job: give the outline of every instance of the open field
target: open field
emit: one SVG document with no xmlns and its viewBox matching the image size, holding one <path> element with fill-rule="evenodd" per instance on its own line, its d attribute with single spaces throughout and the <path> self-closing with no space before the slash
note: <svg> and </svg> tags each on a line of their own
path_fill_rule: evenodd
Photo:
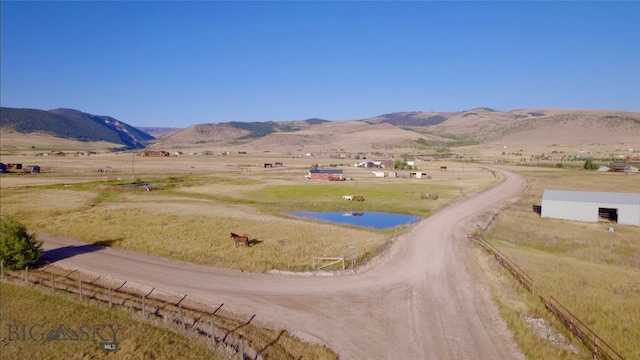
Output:
<svg viewBox="0 0 640 360">
<path fill-rule="evenodd" d="M 294 271 L 311 270 L 313 256 L 334 257 L 351 255 L 348 245 L 356 246 L 360 262 L 370 259 L 403 228 L 381 231 L 334 225 L 287 215 L 290 211 L 381 211 L 425 216 L 460 197 L 476 193 L 500 180 L 495 174 L 476 166 L 448 163 L 448 171 L 439 171 L 443 163 L 417 163 L 418 168 L 431 174 L 431 179 L 374 178 L 370 170 L 344 166 L 345 175 L 354 180 L 339 182 L 310 181 L 304 178 L 312 162 L 308 159 L 274 158 L 285 163 L 283 168 L 264 169 L 261 165 L 265 158 L 242 156 L 194 156 L 159 158 L 133 157 L 129 155 L 98 155 L 89 157 L 43 158 L 41 164 L 51 171 L 41 174 L 2 176 L 2 214 L 11 214 L 33 231 L 48 232 L 96 243 L 204 264 L 253 271 L 283 270 Z M 236 249 L 229 237 L 230 232 L 247 234 L 255 245 L 249 248 Z M 133 161 L 135 182 L 148 184 L 152 191 L 146 191 L 144 186 L 131 186 L 131 172 L 97 173 L 96 168 L 130 169 Z M 342 195 L 364 195 L 366 202 L 350 202 L 342 200 Z M 438 200 L 422 199 L 423 193 L 438 194 Z M 4 160 L 8 162 L 25 162 L 24 158 Z M 336 159 L 313 159 L 321 163 Z"/>
<path fill-rule="evenodd" d="M 605 222 L 589 223 L 541 218 L 531 210 L 531 205 L 540 204 L 544 189 L 555 189 L 626 192 L 638 192 L 639 175 L 589 172 L 576 170 L 542 169 L 519 167 L 511 167 L 513 171 L 519 172 L 529 179 L 530 185 L 523 199 L 500 216 L 490 233 L 490 241 L 535 280 L 536 296 L 532 297 L 520 290 L 514 291 L 505 279 L 494 287 L 496 301 L 502 304 L 504 318 L 509 318 L 513 329 L 520 329 L 518 338 L 521 347 L 540 347 L 540 341 L 534 339 L 527 327 L 525 316 L 550 318 L 536 295 L 556 298 L 615 349 L 627 358 L 640 358 L 640 230 L 636 227 Z M 573 358 L 577 356 L 565 346 L 556 346 L 565 350 L 561 358 Z M 542 351 L 531 359 L 548 359 L 547 351 Z M 574 343 L 574 348 L 580 349 L 579 344 Z M 497 276 L 494 268 L 490 273 Z M 607 231 L 612 226 L 616 231 Z"/>
<path fill-rule="evenodd" d="M 101 154 L 89 157 L 42 158 L 16 154 L 2 157 L 3 162 L 39 163 L 50 170 L 40 175 L 4 175 L 0 176 L 2 214 L 11 214 L 31 230 L 53 233 L 95 243 L 203 264 L 262 272 L 272 270 L 309 271 L 312 256 L 349 256 L 348 245 L 357 245 L 359 262 L 369 260 L 404 229 L 376 231 L 293 218 L 285 214 L 290 211 L 342 211 L 351 210 L 386 211 L 427 216 L 445 205 L 483 190 L 502 179 L 474 164 L 453 162 L 417 162 L 418 169 L 431 174 L 431 179 L 376 178 L 368 170 L 349 167 L 351 160 L 323 158 L 300 158 L 277 154 L 148 158 L 134 157 L 129 154 Z M 545 188 L 581 190 L 637 192 L 640 177 L 636 175 L 586 172 L 575 168 L 556 169 L 519 166 L 507 168 L 523 175 L 530 181 L 525 197 L 503 215 L 492 229 L 490 240 L 534 278 L 538 294 L 556 297 L 611 345 L 629 359 L 640 355 L 640 312 L 640 246 L 637 227 L 615 225 L 615 232 L 606 231 L 610 224 L 589 224 L 540 218 L 531 211 L 531 205 L 540 203 Z M 566 359 L 583 358 L 580 352 L 536 338 L 527 326 L 525 316 L 550 318 L 536 297 L 527 296 L 482 253 L 476 253 L 485 275 L 493 285 L 494 296 L 519 345 L 530 359 Z M 338 163 L 353 181 L 318 183 L 303 179 L 309 166 L 316 163 L 323 165 Z M 230 231 L 247 234 L 256 241 L 251 248 L 235 248 L 228 235 Z M 355 204 L 342 201 L 341 195 L 364 195 L 367 201 Z M 264 169 L 262 163 L 284 161 L 284 168 Z M 440 195 L 437 201 L 421 199 L 422 192 Z M 96 169 L 111 165 L 115 173 L 98 173 Z M 152 190 L 129 186 L 132 182 L 149 184 Z M 439 166 L 447 166 L 447 171 L 439 171 Z"/>
</svg>

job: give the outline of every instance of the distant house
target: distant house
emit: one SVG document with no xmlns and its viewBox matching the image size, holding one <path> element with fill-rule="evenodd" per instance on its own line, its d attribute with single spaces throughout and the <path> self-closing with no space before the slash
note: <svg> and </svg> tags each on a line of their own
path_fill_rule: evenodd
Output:
<svg viewBox="0 0 640 360">
<path fill-rule="evenodd" d="M 37 165 L 27 165 L 23 167 L 23 173 L 40 173 L 41 168 Z"/>
<path fill-rule="evenodd" d="M 423 179 L 428 179 L 430 178 L 428 173 L 424 172 L 410 172 L 409 176 L 410 178 Z"/>
<path fill-rule="evenodd" d="M 640 165 L 640 156 L 629 156 L 626 158 L 627 164 L 631 165 L 635 165 L 636 164 Z"/>
<path fill-rule="evenodd" d="M 339 181 L 344 180 L 343 173 L 343 169 L 310 169 L 307 177 L 312 180 L 320 180 L 335 181 Z"/>
<path fill-rule="evenodd" d="M 145 151 L 141 153 L 141 156 L 148 157 L 166 157 L 170 156 L 170 153 L 167 151 Z"/>
</svg>

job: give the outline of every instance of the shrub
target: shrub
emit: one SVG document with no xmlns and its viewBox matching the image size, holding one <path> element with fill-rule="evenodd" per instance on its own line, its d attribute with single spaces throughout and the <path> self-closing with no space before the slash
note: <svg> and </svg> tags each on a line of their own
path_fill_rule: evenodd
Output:
<svg viewBox="0 0 640 360">
<path fill-rule="evenodd" d="M 586 170 L 596 170 L 598 167 L 598 165 L 594 163 L 592 159 L 591 160 L 590 158 L 585 161 L 584 168 Z"/>
<path fill-rule="evenodd" d="M 0 259 L 7 268 L 15 270 L 24 268 L 39 261 L 41 254 L 42 241 L 37 240 L 35 235 L 28 233 L 26 227 L 9 216 L 2 216 L 0 219 Z"/>
</svg>

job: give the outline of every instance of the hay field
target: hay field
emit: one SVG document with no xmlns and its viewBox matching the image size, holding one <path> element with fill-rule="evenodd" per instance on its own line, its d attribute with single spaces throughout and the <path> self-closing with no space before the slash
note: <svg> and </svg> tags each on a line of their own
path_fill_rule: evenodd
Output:
<svg viewBox="0 0 640 360">
<path fill-rule="evenodd" d="M 249 155 L 222 155 L 149 158 L 123 154 L 100 154 L 87 157 L 35 157 L 47 171 L 41 174 L 2 174 L 1 213 L 12 215 L 33 231 L 48 232 L 100 244 L 210 265 L 262 272 L 271 270 L 300 271 L 312 270 L 312 257 L 352 256 L 348 245 L 356 246 L 359 263 L 371 258 L 404 229 L 378 230 L 366 229 L 292 217 L 287 213 L 295 211 L 381 211 L 425 216 L 462 196 L 468 196 L 500 181 L 500 177 L 477 166 L 451 163 L 422 162 L 417 164 L 419 170 L 430 173 L 431 179 L 375 178 L 369 169 L 355 168 L 345 160 L 319 157 L 301 158 L 269 153 Z M 304 178 L 312 164 L 327 165 L 342 161 L 342 168 L 351 181 L 335 182 L 312 181 Z M 231 232 L 248 235 L 252 241 L 250 248 L 236 248 L 230 237 Z M 342 195 L 363 195 L 367 201 L 355 203 L 342 200 Z M 25 162 L 35 159 L 26 156 L 4 157 L 4 162 Z M 263 168 L 264 162 L 283 161 L 284 167 Z M 439 195 L 437 200 L 422 199 L 424 193 Z M 112 173 L 99 173 L 96 169 L 111 166 Z M 440 166 L 448 166 L 448 171 L 439 171 Z"/>
</svg>

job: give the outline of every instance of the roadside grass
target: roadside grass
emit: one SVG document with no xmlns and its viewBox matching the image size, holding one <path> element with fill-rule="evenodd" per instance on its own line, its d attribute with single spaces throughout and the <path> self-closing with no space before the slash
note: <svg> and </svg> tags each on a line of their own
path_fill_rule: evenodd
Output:
<svg viewBox="0 0 640 360">
<path fill-rule="evenodd" d="M 503 316 L 509 323 L 521 348 L 530 359 L 565 358 L 583 358 L 583 355 L 574 354 L 559 346 L 542 346 L 526 328 L 524 316 L 529 315 L 545 318 L 556 324 L 556 329 L 563 329 L 546 311 L 540 301 L 538 295 L 548 298 L 552 296 L 561 303 L 625 358 L 640 358 L 640 237 L 637 227 L 604 222 L 590 223 L 543 218 L 532 212 L 530 205 L 541 203 L 543 189 L 571 189 L 593 191 L 637 192 L 638 177 L 625 174 L 606 174 L 573 170 L 535 171 L 525 170 L 524 174 L 532 183 L 530 195 L 500 216 L 490 232 L 488 240 L 505 254 L 534 279 L 536 296 L 530 297 L 512 281 L 504 281 L 498 286 L 492 286 L 496 300 L 500 305 Z M 579 343 L 573 341 L 574 346 L 584 350 Z M 504 271 L 494 269 L 493 275 Z M 548 351 L 558 351 L 552 357 Z M 607 231 L 612 226 L 615 231 Z"/>
<path fill-rule="evenodd" d="M 589 359 L 577 341 L 573 340 L 571 336 L 558 321 L 549 316 L 537 295 L 532 296 L 527 290 L 520 286 L 510 273 L 500 266 L 492 255 L 488 254 L 480 247 L 475 247 L 473 250 L 484 278 L 491 290 L 493 299 L 498 306 L 500 314 L 513 334 L 515 341 L 528 360 L 584 360 Z M 545 319 L 548 325 L 559 331 L 562 337 L 549 338 L 537 336 L 532 327 L 527 321 L 526 316 Z"/>
<path fill-rule="evenodd" d="M 112 341 L 107 327 L 99 332 L 103 339 L 93 333 L 93 326 L 109 325 L 120 326 L 116 333 L 118 344 L 118 352 L 112 355 L 126 359 L 178 359 L 187 357 L 197 359 L 234 359 L 239 356 L 220 342 L 214 344 L 210 338 L 185 329 L 180 325 L 167 323 L 164 319 L 151 316 L 144 317 L 137 311 L 117 306 L 112 308 L 100 301 L 87 299 L 80 301 L 76 295 L 59 290 L 54 294 L 40 287 L 27 287 L 3 281 L 0 289 L 2 318 L 1 326 L 5 331 L 11 325 L 19 325 L 18 331 L 2 332 L 2 358 L 39 358 L 56 359 L 109 357 L 99 347 L 99 341 Z M 303 342 L 286 331 L 260 327 L 257 321 L 250 324 L 236 315 L 218 308 L 215 321 L 218 339 L 221 333 L 232 333 L 247 340 L 249 345 L 266 358 L 285 359 L 336 359 L 335 355 L 325 346 Z M 81 341 L 36 341 L 48 331 L 62 325 L 77 333 Z M 24 336 L 29 336 L 32 325 L 43 325 L 33 327 L 32 335 L 36 340 L 23 341 Z M 38 277 L 37 269 L 31 272 L 31 276 Z M 24 324 L 26 331 L 23 336 L 22 329 Z"/>
<path fill-rule="evenodd" d="M 65 294 L 47 294 L 41 291 L 5 282 L 1 282 L 1 322 L 2 334 L 1 339 L 2 359 L 29 359 L 75 359 L 115 357 L 130 359 L 173 358 L 183 358 L 186 354 L 195 359 L 229 359 L 223 353 L 214 351 L 213 346 L 196 337 L 176 333 L 164 326 L 158 327 L 147 322 L 137 321 L 123 310 L 106 308 L 103 304 L 73 301 Z M 110 354 L 105 354 L 98 344 L 102 341 L 112 341 L 112 332 L 105 330 L 99 332 L 104 340 L 98 335 L 94 336 L 93 325 L 97 326 L 106 325 L 121 326 L 116 332 L 118 352 Z M 54 341 L 42 341 L 49 331 L 57 328 L 61 325 L 65 326 L 78 335 L 80 340 Z"/>
</svg>

